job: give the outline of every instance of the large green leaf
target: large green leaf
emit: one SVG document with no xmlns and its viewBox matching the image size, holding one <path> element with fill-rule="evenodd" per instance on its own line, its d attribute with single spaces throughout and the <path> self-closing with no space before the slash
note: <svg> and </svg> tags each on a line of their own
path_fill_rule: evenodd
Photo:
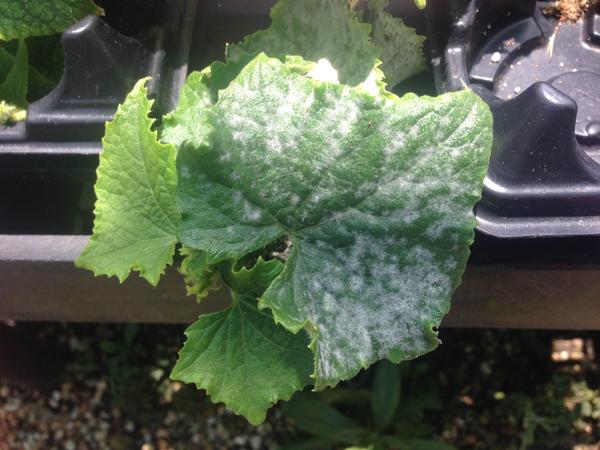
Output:
<svg viewBox="0 0 600 450">
<path fill-rule="evenodd" d="M 304 333 L 294 335 L 274 323 L 271 313 L 257 310 L 257 298 L 267 284 L 282 271 L 283 264 L 276 260 L 265 261 L 260 258 L 253 268 L 238 271 L 224 270 L 224 279 L 232 289 L 232 305 L 224 311 L 203 316 L 186 330 L 187 340 L 179 355 L 179 359 L 171 374 L 173 379 L 196 384 L 198 388 L 205 389 L 214 402 L 223 402 L 236 413 L 244 415 L 252 424 L 260 424 L 264 419 L 268 408 L 279 400 L 288 400 L 294 392 L 309 384 L 312 360 L 308 345 L 309 339 Z"/>
<path fill-rule="evenodd" d="M 97 171 L 95 217 L 93 234 L 88 245 L 76 262 L 78 266 L 92 270 L 97 275 L 116 275 L 121 282 L 125 280 L 133 268 L 151 284 L 156 285 L 165 268 L 172 260 L 176 242 L 176 224 L 180 218 L 176 207 L 175 192 L 177 177 L 175 169 L 175 146 L 158 143 L 155 131 L 151 131 L 153 120 L 148 117 L 153 102 L 147 98 L 146 79 L 142 79 L 135 86 L 117 112 L 113 120 L 107 123 L 100 163 Z"/>
<path fill-rule="evenodd" d="M 170 143 L 180 146 L 186 141 L 192 142 L 197 146 L 202 143 L 208 145 L 207 139 L 211 132 L 211 127 L 207 115 L 207 107 L 216 102 L 219 90 L 225 88 L 239 73 L 242 67 L 239 63 L 229 63 L 215 62 L 200 72 L 196 71 L 189 75 L 181 90 L 179 103 L 177 109 L 163 118 L 161 132 L 161 140 Z M 306 73 L 315 67 L 316 63 L 304 59 L 298 56 L 287 56 L 283 59 L 288 68 L 302 74 Z M 383 75 L 378 72 L 374 75 L 380 75 L 380 79 L 374 80 L 377 89 L 385 89 L 382 83 Z"/>
<path fill-rule="evenodd" d="M 213 262 L 242 256 L 286 235 L 294 245 L 285 268 L 261 298 L 262 307 L 270 307 L 276 320 L 294 333 L 305 328 L 313 338 L 316 389 L 333 385 L 384 357 L 396 362 L 426 353 L 438 345 L 436 328 L 449 308 L 450 298 L 464 271 L 475 224 L 472 208 L 479 198 L 491 148 L 492 120 L 488 107 L 471 91 L 449 93 L 436 98 L 423 97 L 394 101 L 383 95 L 371 95 L 363 89 L 316 81 L 290 71 L 278 60 L 261 55 L 248 65 L 208 110 L 212 128 L 209 145 L 186 145 L 178 152 L 178 203 L 183 213 L 178 235 L 184 244 L 207 252 Z"/>
<path fill-rule="evenodd" d="M 227 60 L 238 65 L 239 69 L 261 52 L 273 57 L 283 58 L 287 55 L 298 55 L 307 60 L 316 61 L 323 58 L 328 59 L 339 74 L 340 82 L 353 85 L 358 84 L 365 80 L 373 67 L 379 52 L 372 44 L 370 37 L 370 28 L 368 24 L 358 22 L 355 13 L 348 8 L 347 0 L 279 0 L 271 12 L 272 23 L 269 28 L 250 35 L 241 43 L 228 47 Z"/>
<path fill-rule="evenodd" d="M 9 40 L 34 36 L 45 35 L 62 32 L 66 28 L 86 15 L 95 14 L 102 14 L 102 9 L 95 5 L 92 0 L 1 0 L 0 5 L 0 40 Z"/>
</svg>

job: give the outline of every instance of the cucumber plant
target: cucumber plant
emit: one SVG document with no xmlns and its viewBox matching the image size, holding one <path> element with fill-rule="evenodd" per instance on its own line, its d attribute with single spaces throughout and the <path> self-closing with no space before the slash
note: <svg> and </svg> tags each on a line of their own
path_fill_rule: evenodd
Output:
<svg viewBox="0 0 600 450">
<path fill-rule="evenodd" d="M 469 89 L 434 97 L 395 96 L 386 85 L 399 82 L 425 68 L 421 37 L 385 11 L 386 2 L 373 0 L 364 4 L 342 0 L 281 0 L 272 8 L 272 25 L 227 48 L 225 59 L 189 75 L 176 110 L 157 121 L 149 116 L 152 106 L 143 78 L 137 83 L 106 128 L 97 176 L 94 233 L 76 264 L 99 275 L 115 276 L 122 282 L 134 271 L 155 286 L 178 251 L 183 259 L 179 269 L 190 292 L 200 300 L 211 290 L 223 285 L 231 291 L 232 304 L 220 312 L 201 316 L 186 332 L 187 339 L 170 377 L 195 385 L 254 424 L 262 422 L 269 406 L 310 385 L 317 391 L 333 386 L 384 358 L 396 363 L 430 352 L 439 344 L 436 330 L 450 306 L 450 299 L 464 272 L 476 222 L 472 210 L 480 197 L 492 143 L 492 117 L 486 104 Z"/>
</svg>

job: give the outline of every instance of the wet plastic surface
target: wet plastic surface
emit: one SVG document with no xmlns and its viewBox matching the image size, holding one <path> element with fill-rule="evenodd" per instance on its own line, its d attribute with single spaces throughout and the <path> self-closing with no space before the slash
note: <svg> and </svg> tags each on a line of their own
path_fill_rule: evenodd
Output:
<svg viewBox="0 0 600 450">
<path fill-rule="evenodd" d="M 482 199 L 476 209 L 480 231 L 498 237 L 574 236 L 600 234 L 600 6 L 575 24 L 562 23 L 544 12 L 551 2 L 496 0 L 443 0 L 429 10 L 429 23 L 432 36 L 432 61 L 439 92 L 461 89 L 465 83 L 469 85 L 488 102 L 494 115 L 494 147 Z"/>
</svg>

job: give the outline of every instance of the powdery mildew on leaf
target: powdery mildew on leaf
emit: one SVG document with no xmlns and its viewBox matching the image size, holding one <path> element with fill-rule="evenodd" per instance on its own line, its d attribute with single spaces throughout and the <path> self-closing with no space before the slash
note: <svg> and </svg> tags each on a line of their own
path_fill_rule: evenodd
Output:
<svg viewBox="0 0 600 450">
<path fill-rule="evenodd" d="M 208 79 L 210 76 L 210 71 L 206 70 L 201 72 L 192 72 L 188 77 L 181 90 L 179 104 L 176 110 L 167 115 L 163 119 L 162 124 L 161 141 L 179 146 L 185 141 L 191 141 L 198 144 L 204 141 L 205 137 L 208 132 L 205 117 L 206 107 L 214 103 L 216 99 L 216 95 L 209 85 Z"/>
<path fill-rule="evenodd" d="M 275 260 L 266 262 L 260 259 L 253 268 L 233 272 L 227 268 L 224 278 L 232 290 L 232 306 L 224 311 L 203 316 L 186 330 L 187 340 L 179 355 L 179 359 L 171 374 L 172 379 L 196 384 L 199 389 L 206 389 L 213 402 L 224 402 L 226 406 L 238 414 L 242 414 L 252 423 L 256 425 L 264 421 L 267 409 L 279 400 L 289 400 L 294 393 L 310 383 L 312 359 L 308 346 L 308 337 L 302 333 L 294 335 L 275 323 L 269 313 L 257 310 L 257 298 L 282 269 L 282 264 Z"/>
<path fill-rule="evenodd" d="M 61 32 L 73 23 L 87 15 L 103 13 L 102 9 L 95 5 L 92 0 L 0 0 L 0 40 L 9 40 L 26 37 L 52 34 Z"/>
<path fill-rule="evenodd" d="M 151 131 L 152 121 L 148 116 L 152 103 L 147 97 L 146 79 L 141 79 L 135 86 L 115 115 L 114 119 L 107 123 L 99 166 L 97 171 L 95 217 L 93 234 L 86 248 L 76 262 L 77 266 L 91 270 L 97 275 L 117 276 L 121 282 L 125 280 L 131 270 L 135 270 L 152 285 L 156 285 L 166 266 L 171 263 L 176 243 L 176 225 L 179 219 L 175 196 L 177 177 L 175 166 L 175 146 L 158 143 L 156 133 Z"/>
<path fill-rule="evenodd" d="M 313 338 L 316 389 L 331 386 L 382 358 L 398 361 L 415 357 L 433 349 L 438 343 L 435 330 L 449 307 L 450 298 L 464 271 L 475 224 L 472 208 L 479 199 L 491 147 L 491 115 L 486 105 L 469 90 L 436 97 L 409 97 L 398 102 L 385 95 L 372 96 L 364 89 L 312 80 L 288 70 L 280 61 L 259 55 L 221 95 L 209 112 L 213 130 L 210 145 L 184 146 L 178 154 L 178 201 L 183 214 L 178 233 L 183 244 L 206 251 L 213 261 L 242 256 L 285 235 L 294 245 L 285 269 L 261 297 L 261 306 L 271 308 L 276 320 L 294 333 L 305 328 Z"/>
</svg>

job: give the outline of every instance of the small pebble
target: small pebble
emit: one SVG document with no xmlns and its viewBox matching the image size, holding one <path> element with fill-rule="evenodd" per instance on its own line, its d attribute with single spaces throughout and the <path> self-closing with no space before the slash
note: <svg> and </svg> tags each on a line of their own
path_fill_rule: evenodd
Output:
<svg viewBox="0 0 600 450">
<path fill-rule="evenodd" d="M 135 430 L 135 425 L 132 420 L 128 420 L 125 425 L 125 430 L 131 433 L 132 432 Z"/>
<path fill-rule="evenodd" d="M 494 52 L 491 56 L 490 60 L 491 60 L 492 63 L 499 63 L 501 59 L 501 55 L 500 52 Z"/>
<path fill-rule="evenodd" d="M 250 446 L 251 446 L 253 450 L 258 450 L 261 448 L 262 444 L 262 439 L 258 436 L 252 436 L 250 439 Z"/>
</svg>

